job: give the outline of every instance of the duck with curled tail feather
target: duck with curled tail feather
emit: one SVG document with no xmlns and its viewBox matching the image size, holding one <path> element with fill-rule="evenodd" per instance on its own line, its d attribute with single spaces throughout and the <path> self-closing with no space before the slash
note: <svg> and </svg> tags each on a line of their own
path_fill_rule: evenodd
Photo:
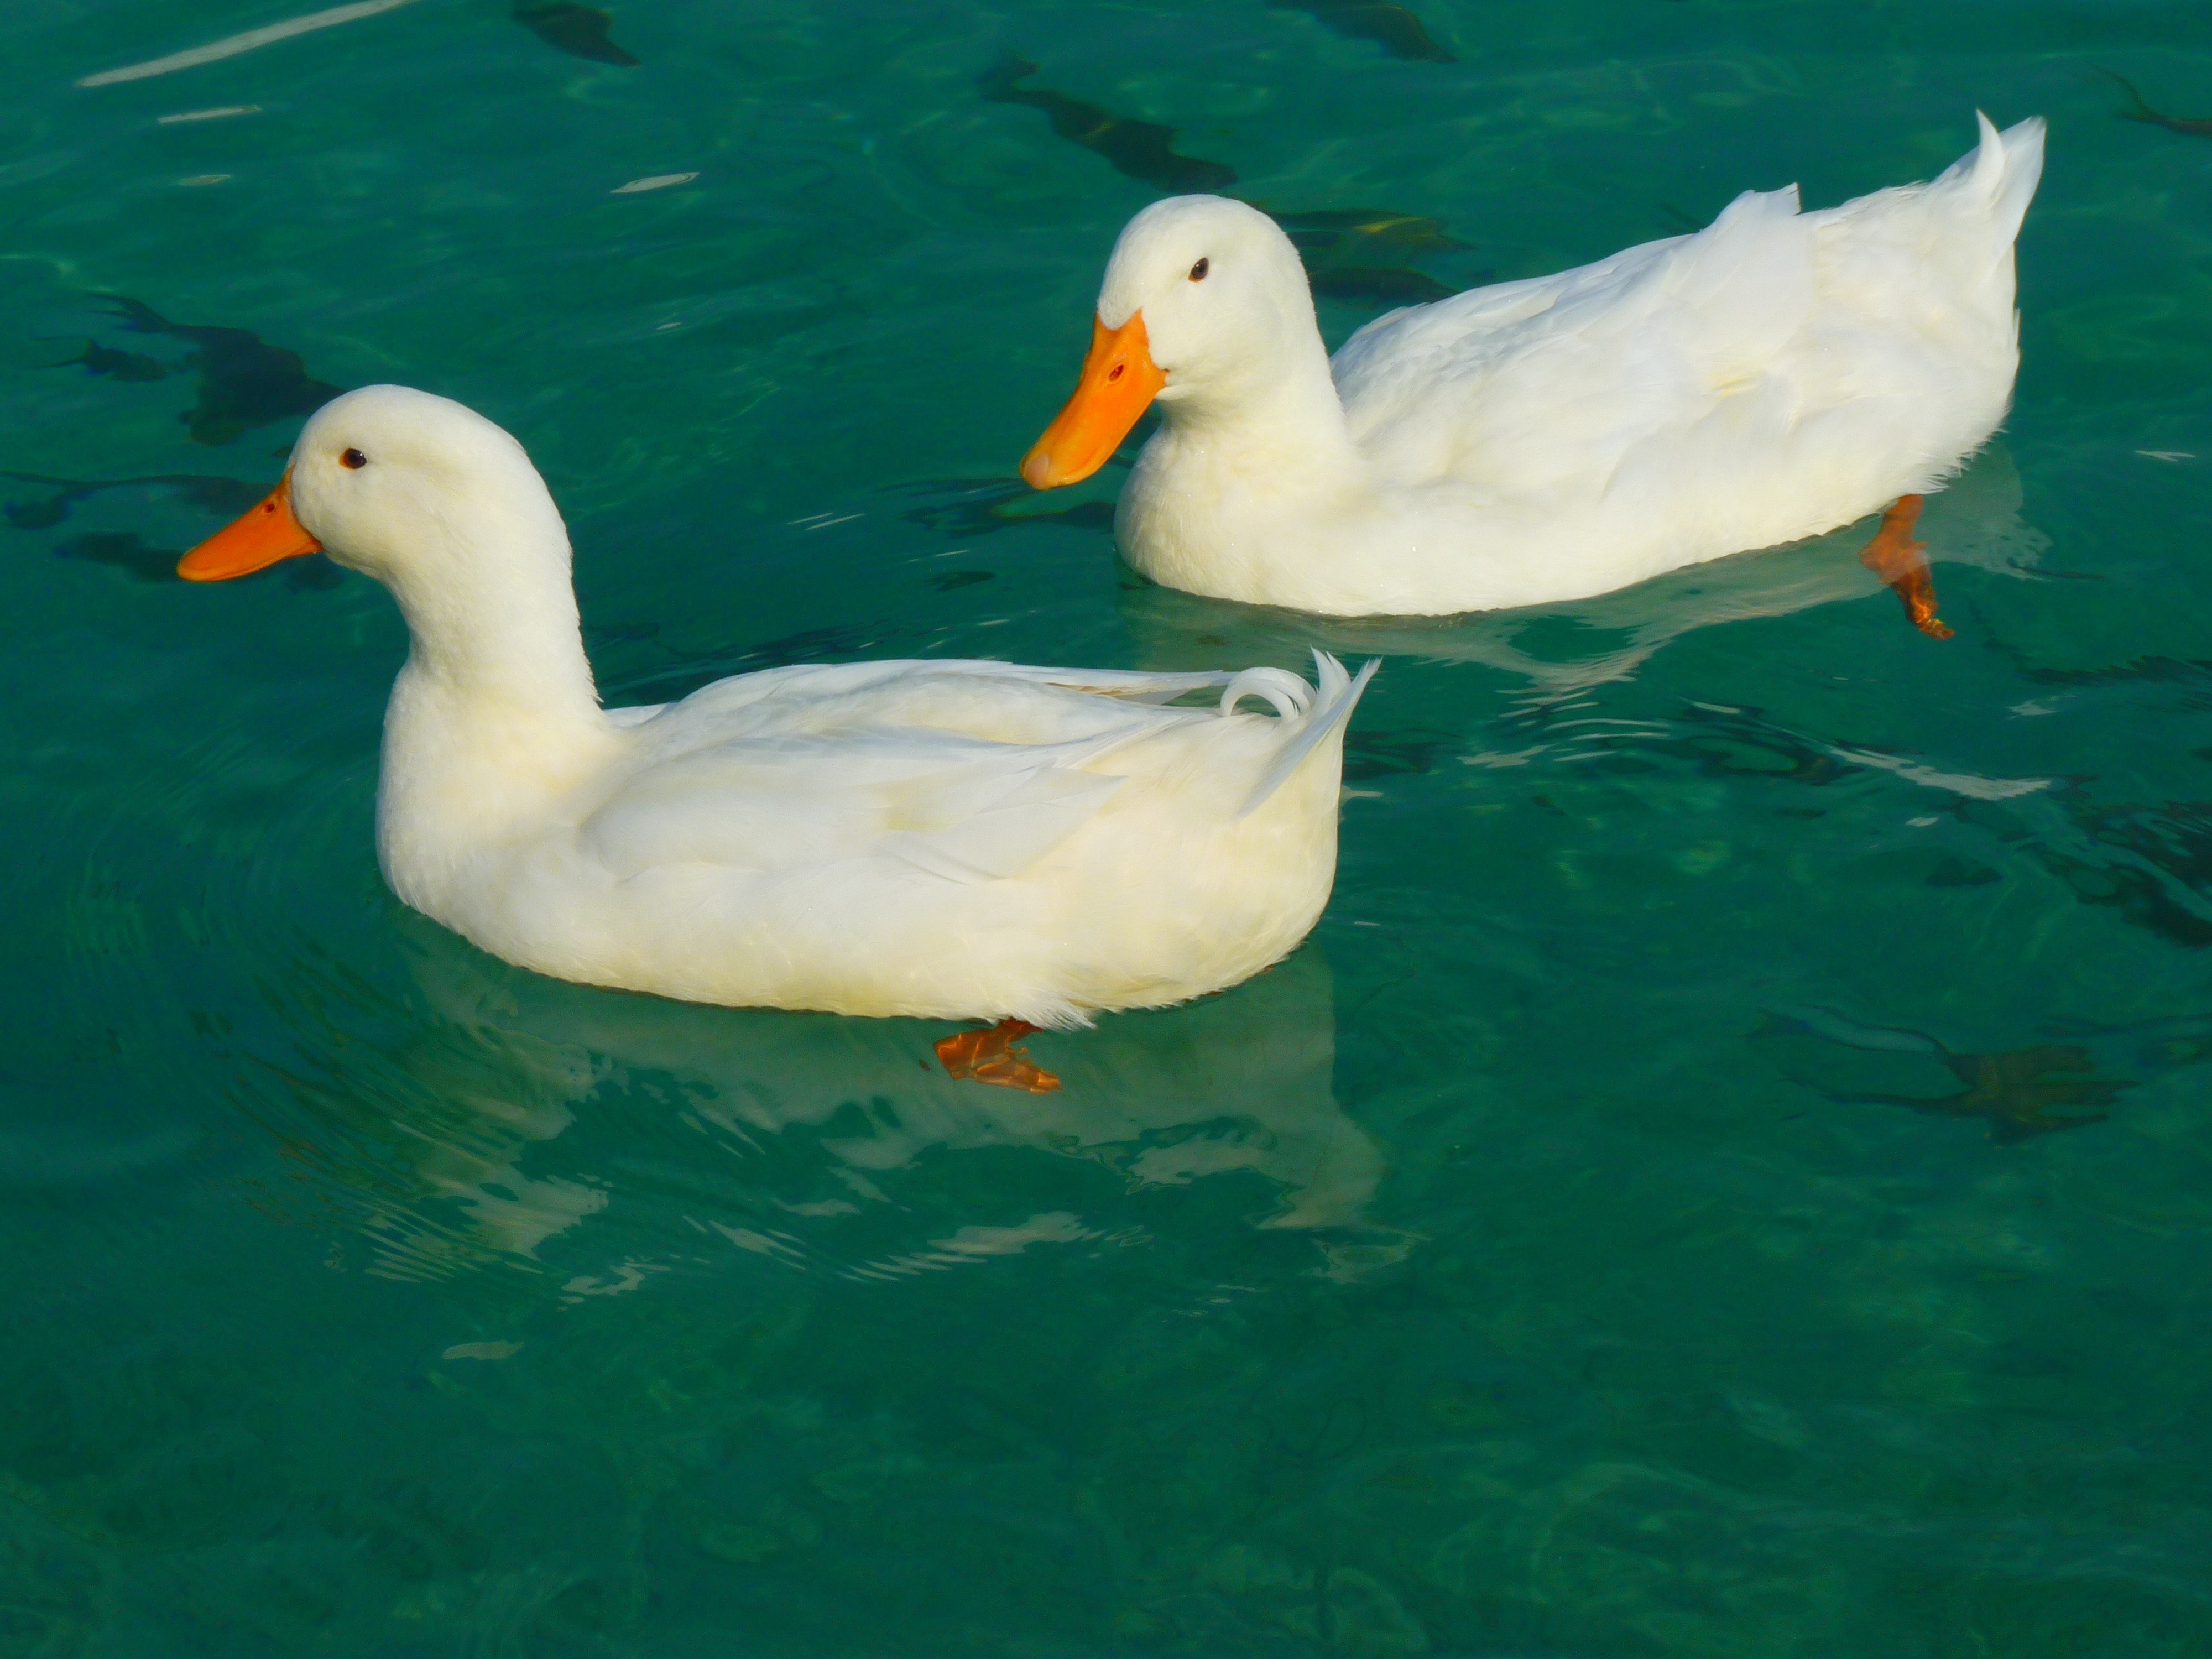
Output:
<svg viewBox="0 0 2212 1659">
<path fill-rule="evenodd" d="M 459 404 L 402 386 L 371 386 L 336 399 L 309 421 L 275 492 L 179 563 L 186 579 L 219 580 L 318 550 L 386 584 L 400 604 L 412 642 L 386 708 L 377 842 L 385 877 L 403 901 L 507 961 L 565 979 L 727 1005 L 1079 1025 L 1098 1011 L 1171 1005 L 1235 983 L 1286 955 L 1317 919 L 1334 879 L 1343 729 L 1368 680 L 1320 657 L 1317 684 L 1277 668 L 1177 674 L 1029 667 L 982 660 L 794 665 L 722 680 L 667 706 L 603 709 L 580 635 L 568 536 L 548 489 L 515 439 Z M 1177 706 L 1176 698 L 1218 693 L 1213 706 Z"/>
</svg>

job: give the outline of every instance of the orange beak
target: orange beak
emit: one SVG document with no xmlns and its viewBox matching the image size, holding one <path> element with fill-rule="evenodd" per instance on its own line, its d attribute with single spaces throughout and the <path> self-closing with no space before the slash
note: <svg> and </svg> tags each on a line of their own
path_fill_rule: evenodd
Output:
<svg viewBox="0 0 2212 1659">
<path fill-rule="evenodd" d="M 1024 458 L 1021 475 L 1034 489 L 1047 489 L 1080 482 L 1103 466 L 1165 384 L 1167 376 L 1152 362 L 1140 310 L 1119 329 L 1109 331 L 1095 316 L 1092 342 L 1075 393 Z"/>
<path fill-rule="evenodd" d="M 257 572 L 285 559 L 323 551 L 321 544 L 299 523 L 291 507 L 289 470 L 276 487 L 254 508 L 188 552 L 177 566 L 178 575 L 190 581 L 211 581 L 228 580 Z"/>
</svg>

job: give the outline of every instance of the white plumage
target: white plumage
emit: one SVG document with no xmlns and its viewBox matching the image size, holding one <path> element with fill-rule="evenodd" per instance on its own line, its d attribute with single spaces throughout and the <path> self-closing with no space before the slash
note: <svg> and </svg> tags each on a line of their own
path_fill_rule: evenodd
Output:
<svg viewBox="0 0 2212 1659">
<path fill-rule="evenodd" d="M 1103 331 L 1142 318 L 1165 416 L 1121 494 L 1116 533 L 1131 564 L 1164 584 L 1219 597 L 1336 614 L 1437 614 L 1589 597 L 1687 564 L 1820 533 L 1938 485 L 1990 435 L 2005 415 L 2018 362 L 2013 244 L 2039 175 L 2045 128 L 2031 119 L 2001 134 L 1982 117 L 1980 147 L 1930 184 L 1887 189 L 1824 211 L 1801 213 L 1795 189 L 1742 195 L 1703 232 L 1632 248 L 1582 269 L 1473 291 L 1379 318 L 1326 360 L 1296 249 L 1265 215 L 1222 198 L 1175 198 L 1139 213 L 1117 241 L 1099 297 Z"/>
<path fill-rule="evenodd" d="M 561 977 L 705 1002 L 1071 1024 L 1099 1010 L 1170 1004 L 1234 983 L 1286 954 L 1316 920 L 1333 882 L 1342 733 L 1364 684 L 1321 657 L 1318 690 L 1279 670 L 1159 675 L 938 660 L 781 668 L 721 681 L 668 707 L 601 710 L 580 640 L 565 530 L 542 481 L 515 441 L 459 404 L 388 386 L 349 393 L 320 410 L 301 435 L 286 486 L 297 522 L 334 557 L 389 586 L 410 623 L 412 647 L 387 708 L 378 812 L 378 850 L 387 880 L 405 902 L 506 960 Z M 1223 690 L 1216 707 L 1166 707 L 1179 695 Z M 1274 702 L 1274 716 L 1235 710 L 1247 694 Z"/>
</svg>

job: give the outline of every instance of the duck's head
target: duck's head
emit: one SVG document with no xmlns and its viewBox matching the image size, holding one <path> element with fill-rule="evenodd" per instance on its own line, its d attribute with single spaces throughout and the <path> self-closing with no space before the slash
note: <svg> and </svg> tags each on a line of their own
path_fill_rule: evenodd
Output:
<svg viewBox="0 0 2212 1659">
<path fill-rule="evenodd" d="M 392 587 L 413 618 L 419 608 L 481 596 L 488 584 L 526 589 L 542 583 L 553 560 L 566 586 L 568 544 L 556 508 L 521 445 L 499 426 L 457 402 L 404 386 L 374 386 L 349 392 L 325 405 L 307 422 L 276 489 L 247 514 L 185 555 L 177 569 L 188 580 L 215 581 L 246 575 L 287 558 L 320 552 Z"/>
<path fill-rule="evenodd" d="M 1285 357 L 1320 348 L 1310 288 L 1296 248 L 1268 216 L 1234 199 L 1201 195 L 1163 199 L 1139 213 L 1127 224 L 1112 250 L 1097 303 L 1091 346 L 1074 395 L 1024 459 L 1021 474 L 1034 487 L 1045 489 L 1080 481 L 1102 467 L 1154 398 L 1188 407 L 1241 404 L 1266 394 L 1281 375 Z"/>
</svg>

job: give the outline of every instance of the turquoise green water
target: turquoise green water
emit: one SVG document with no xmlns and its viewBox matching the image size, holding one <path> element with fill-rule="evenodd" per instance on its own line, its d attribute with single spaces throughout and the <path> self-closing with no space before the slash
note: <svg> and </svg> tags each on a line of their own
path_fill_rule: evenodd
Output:
<svg viewBox="0 0 2212 1659">
<path fill-rule="evenodd" d="M 2212 1647 L 2212 1140 L 2211 137 L 2131 120 L 2114 70 L 2175 118 L 2212 116 L 2212 16 L 2186 4 L 1416 0 L 1418 15 L 1334 6 L 615 3 L 611 21 L 428 0 L 196 67 L 85 89 L 74 82 L 283 20 L 286 0 L 19 0 L 0 16 L 0 707 L 6 717 L 0 992 L 0 1651 L 32 1655 L 1476 1656 L 1501 1659 L 2199 1655 Z M 266 488 L 317 389 L 389 379 L 465 398 L 525 440 L 570 517 L 592 655 L 611 699 L 657 700 L 747 666 L 904 653 L 1176 668 L 1302 660 L 1310 644 L 1388 658 L 1352 735 L 1339 889 L 1313 940 L 1278 970 L 1209 1003 L 1031 1041 L 1060 1096 L 952 1085 L 925 1063 L 939 1027 L 691 1008 L 534 980 L 410 915 L 381 889 L 370 838 L 379 721 L 404 637 L 383 592 L 308 561 L 216 590 L 164 579 L 173 556 Z M 1332 340 L 1397 296 L 1549 270 L 1696 223 L 1742 188 L 1800 181 L 1814 204 L 1934 172 L 1971 143 L 1975 109 L 2051 118 L 2050 167 L 2021 246 L 2025 367 L 2009 429 L 1925 520 L 1952 642 L 1920 638 L 1852 556 L 1871 526 L 1565 608 L 1411 626 L 1324 624 L 1155 591 L 1116 567 L 1102 515 L 1119 474 L 1046 498 L 1005 482 L 1072 383 L 1107 246 L 1161 179 L 1218 180 L 1305 228 Z M 1346 210 L 1435 222 L 1361 235 Z"/>
</svg>

